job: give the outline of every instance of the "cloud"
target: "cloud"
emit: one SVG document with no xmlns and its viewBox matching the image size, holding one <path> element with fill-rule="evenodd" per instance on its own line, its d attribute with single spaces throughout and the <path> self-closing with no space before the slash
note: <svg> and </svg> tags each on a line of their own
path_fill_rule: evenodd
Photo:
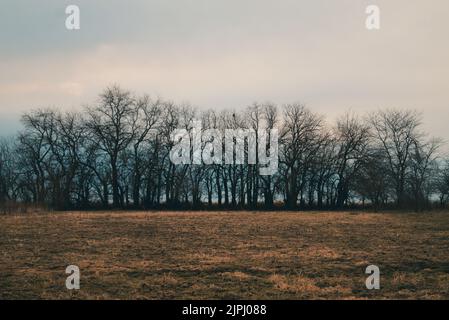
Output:
<svg viewBox="0 0 449 320">
<path fill-rule="evenodd" d="M 448 117 L 449 73 L 449 43 L 447 39 L 449 4 L 446 0 L 427 2 L 393 1 L 377 0 L 381 10 L 381 31 L 369 32 L 364 28 L 365 8 L 372 1 L 300 1 L 296 0 L 270 1 L 216 1 L 196 0 L 158 1 L 77 0 L 81 10 L 81 31 L 70 32 L 64 29 L 64 7 L 74 1 L 40 1 L 39 5 L 29 0 L 5 0 L 0 15 L 0 40 L 2 47 L 0 54 L 0 118 L 11 119 L 33 107 L 54 106 L 69 109 L 77 108 L 87 103 L 94 103 L 98 93 L 107 85 L 116 83 L 133 90 L 182 101 L 186 100 L 203 108 L 244 107 L 255 100 L 280 102 L 304 101 L 313 109 L 332 117 L 350 108 L 363 112 L 380 107 L 406 107 L 424 110 L 431 132 L 449 137 L 444 119 Z"/>
</svg>

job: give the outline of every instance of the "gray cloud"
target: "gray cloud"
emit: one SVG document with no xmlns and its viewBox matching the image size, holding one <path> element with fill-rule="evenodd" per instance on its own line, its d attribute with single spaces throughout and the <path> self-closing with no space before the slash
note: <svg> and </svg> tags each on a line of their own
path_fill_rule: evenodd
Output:
<svg viewBox="0 0 449 320">
<path fill-rule="evenodd" d="M 397 0 L 393 1 L 317 0 L 311 1 L 287 0 L 277 1 L 195 0 L 159 1 L 80 0 L 76 1 L 42 0 L 3 0 L 0 12 L 0 134 L 13 132 L 20 114 L 33 107 L 57 106 L 69 109 L 95 101 L 96 94 L 109 83 L 119 83 L 132 89 L 182 101 L 187 100 L 202 107 L 243 107 L 255 100 L 269 100 L 277 102 L 304 101 L 313 109 L 332 117 L 350 108 L 362 112 L 380 107 L 404 107 L 422 110 L 427 124 L 426 130 L 449 139 L 446 121 L 449 114 L 449 41 L 446 34 L 449 29 L 449 4 L 446 0 L 416 1 Z M 382 15 L 382 30 L 370 33 L 364 28 L 365 6 L 372 3 L 379 4 Z M 81 31 L 70 32 L 64 28 L 64 9 L 67 4 L 78 4 L 81 10 Z"/>
</svg>

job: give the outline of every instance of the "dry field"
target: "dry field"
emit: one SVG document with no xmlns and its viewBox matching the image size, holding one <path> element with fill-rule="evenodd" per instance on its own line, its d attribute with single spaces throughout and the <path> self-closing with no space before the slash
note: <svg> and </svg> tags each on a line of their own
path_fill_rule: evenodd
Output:
<svg viewBox="0 0 449 320">
<path fill-rule="evenodd" d="M 0 216 L 0 299 L 260 299 L 449 299 L 449 213 L 367 213 L 331 212 L 309 213 L 277 212 L 273 213 L 255 212 L 70 212 L 7 216 Z M 81 272 L 81 290 L 69 292 L 65 287 L 65 267 L 71 264 L 79 265 Z M 379 265 L 381 272 L 381 290 L 367 290 L 365 286 L 365 267 L 371 264 Z"/>
</svg>

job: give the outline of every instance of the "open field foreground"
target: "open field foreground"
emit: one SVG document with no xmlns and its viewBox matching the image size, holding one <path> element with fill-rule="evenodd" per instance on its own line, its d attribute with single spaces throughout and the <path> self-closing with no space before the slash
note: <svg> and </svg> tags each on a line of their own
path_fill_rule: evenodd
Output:
<svg viewBox="0 0 449 320">
<path fill-rule="evenodd" d="M 322 212 L 318 213 L 288 212 L 96 212 L 90 213 L 71 212 L 8 216 L 0 216 L 0 299 L 64 299 L 68 298 L 83 299 L 368 299 L 449 299 L 449 213 L 376 213 Z M 65 286 L 65 268 L 71 264 L 79 266 L 81 273 L 81 290 L 68 291 Z M 372 263 L 380 267 L 381 274 L 381 290 L 367 290 L 365 286 L 365 268 Z"/>
</svg>

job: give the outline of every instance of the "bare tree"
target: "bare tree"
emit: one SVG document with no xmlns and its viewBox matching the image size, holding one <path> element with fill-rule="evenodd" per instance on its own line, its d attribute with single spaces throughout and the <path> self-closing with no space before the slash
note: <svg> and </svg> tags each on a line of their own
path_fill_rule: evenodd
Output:
<svg viewBox="0 0 449 320">
<path fill-rule="evenodd" d="M 429 198 L 437 182 L 432 178 L 435 177 L 434 171 L 437 172 L 437 152 L 441 145 L 441 140 L 437 139 L 431 139 L 430 141 L 426 142 L 415 140 L 413 146 L 410 158 L 410 174 L 408 178 L 412 197 L 411 202 L 414 203 L 416 210 L 421 210 L 428 206 Z"/>
<path fill-rule="evenodd" d="M 142 182 L 142 178 L 144 170 L 144 165 L 149 165 L 149 163 L 143 160 L 148 156 L 149 151 L 148 149 L 150 140 L 155 136 L 154 132 L 160 124 L 162 109 L 162 102 L 159 100 L 152 101 L 147 95 L 137 100 L 137 109 L 134 114 L 135 118 L 133 119 L 134 123 L 133 126 L 135 129 L 135 138 L 132 142 L 133 175 L 133 203 L 137 208 L 140 204 L 140 191 Z M 148 148 L 142 148 L 142 144 L 146 144 Z"/>
<path fill-rule="evenodd" d="M 109 158 L 109 163 L 111 170 L 111 178 L 113 201 L 113 207 L 119 207 L 124 205 L 120 202 L 118 162 L 120 153 L 124 151 L 134 139 L 136 134 L 136 101 L 129 91 L 125 91 L 116 85 L 105 90 L 100 97 L 100 103 L 96 106 L 87 109 L 88 117 L 86 126 L 90 133 L 88 137 L 95 146 L 100 150 L 106 153 Z"/>
<path fill-rule="evenodd" d="M 305 178 L 311 165 L 311 161 L 319 148 L 321 141 L 320 131 L 323 126 L 323 121 L 321 117 L 314 114 L 300 104 L 292 104 L 284 107 L 284 115 L 281 133 L 280 161 L 283 178 L 283 182 L 285 185 L 287 207 L 294 208 L 297 206 L 298 196 L 301 196 L 301 205 L 303 202 L 303 189 L 306 182 Z"/>
<path fill-rule="evenodd" d="M 436 190 L 438 193 L 440 204 L 440 205 L 443 209 L 449 202 L 449 160 L 447 160 L 440 166 L 438 174 L 436 178 Z"/>
<path fill-rule="evenodd" d="M 388 163 L 389 173 L 394 182 L 394 186 L 396 195 L 396 200 L 398 207 L 403 207 L 405 198 L 405 187 L 409 165 L 409 161 L 411 154 L 411 150 L 414 144 L 419 138 L 418 128 L 420 124 L 420 117 L 415 111 L 390 110 L 376 112 L 371 116 L 370 121 L 373 127 L 374 136 L 379 144 L 379 148 L 383 151 Z"/>
<path fill-rule="evenodd" d="M 271 103 L 267 103 L 262 106 L 262 116 L 265 122 L 265 129 L 268 133 L 267 144 L 265 152 L 270 152 L 271 148 L 270 142 L 271 140 L 272 129 L 277 129 L 278 121 L 278 109 L 276 105 Z M 274 199 L 276 191 L 276 179 L 271 174 L 266 176 L 262 176 L 260 177 L 263 183 L 264 204 L 267 209 L 274 207 Z"/>
<path fill-rule="evenodd" d="M 201 111 L 187 104 L 181 105 L 159 99 L 153 100 L 146 96 L 137 97 L 116 85 L 104 90 L 96 106 L 86 108 L 86 114 L 62 113 L 54 109 L 37 109 L 22 116 L 23 129 L 14 139 L 0 142 L 0 203 L 13 201 L 47 205 L 57 209 L 101 207 L 109 207 L 111 194 L 114 207 L 201 207 L 205 201 L 211 206 L 235 208 L 257 207 L 263 202 L 265 208 L 273 208 L 275 203 L 282 200 L 288 209 L 329 208 L 340 208 L 351 205 L 370 205 L 377 209 L 393 205 L 413 207 L 418 210 L 429 208 L 436 195 L 440 197 L 440 204 L 445 206 L 449 199 L 449 170 L 440 163 L 439 148 L 442 142 L 437 139 L 428 140 L 419 132 L 420 118 L 416 111 L 386 110 L 374 113 L 364 121 L 354 113 L 347 113 L 337 120 L 334 126 L 327 125 L 321 115 L 312 112 L 300 104 L 288 104 L 279 109 L 272 103 L 256 103 L 240 111 Z M 208 142 L 215 141 L 215 137 L 203 138 L 204 129 L 216 129 L 221 135 L 221 162 L 175 165 L 169 158 L 176 141 L 172 137 L 176 129 L 184 129 L 191 144 L 200 142 L 201 154 Z M 253 159 L 252 150 L 270 152 L 271 129 L 279 129 L 279 170 L 271 176 L 262 176 L 259 171 L 264 167 L 258 151 Z M 248 128 L 253 134 L 244 133 L 245 137 L 226 137 L 226 129 L 233 129 L 234 134 Z M 224 151 L 232 141 L 232 165 Z M 263 141 L 268 134 L 268 145 L 258 148 Z M 199 155 L 192 150 L 189 155 L 192 159 Z M 202 128 L 199 132 L 196 125 L 199 120 Z M 236 161 L 243 154 L 244 162 Z"/>
<path fill-rule="evenodd" d="M 335 131 L 335 136 L 338 147 L 338 152 L 336 158 L 336 172 L 338 179 L 336 205 L 337 208 L 342 208 L 349 196 L 349 191 L 352 180 L 355 176 L 364 160 L 367 158 L 369 150 L 369 138 L 370 136 L 369 127 L 365 124 L 356 116 L 350 113 L 347 113 L 337 121 L 337 125 Z"/>
<path fill-rule="evenodd" d="M 4 204 L 7 201 L 16 200 L 18 195 L 17 194 L 17 187 L 18 177 L 16 165 L 16 155 L 14 151 L 15 147 L 13 139 L 0 139 L 0 206 Z"/>
</svg>

